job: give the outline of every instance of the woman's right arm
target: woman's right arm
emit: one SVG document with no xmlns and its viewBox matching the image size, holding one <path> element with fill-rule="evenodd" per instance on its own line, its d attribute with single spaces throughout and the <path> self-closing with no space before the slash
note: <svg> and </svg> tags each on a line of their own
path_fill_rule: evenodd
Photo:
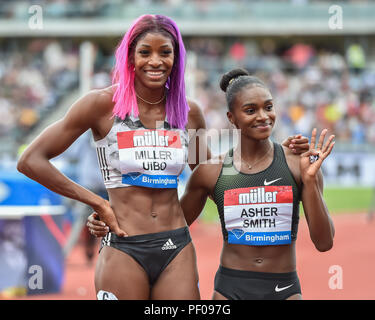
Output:
<svg viewBox="0 0 375 320">
<path fill-rule="evenodd" d="M 184 213 L 186 223 L 190 226 L 198 217 L 201 213 L 207 201 L 207 197 L 212 194 L 222 166 L 222 157 L 212 159 L 205 163 L 202 163 L 196 166 L 190 176 L 185 188 L 185 191 L 180 200 L 181 207 Z M 100 220 L 102 220 L 95 211 L 87 219 L 87 226 L 89 229 L 91 234 L 97 237 L 103 237 L 108 233 L 107 225 Z"/>
<path fill-rule="evenodd" d="M 98 122 L 105 112 L 104 108 L 100 105 L 103 99 L 98 91 L 91 91 L 71 106 L 65 117 L 46 128 L 25 150 L 18 161 L 17 169 L 28 177 L 36 181 L 54 192 L 66 197 L 79 201 L 88 205 L 98 212 L 102 221 L 106 222 L 114 232 L 122 234 L 124 232 L 119 229 L 118 225 L 108 201 L 77 184 L 64 175 L 51 164 L 50 160 L 64 152 L 79 136 L 91 128 L 95 128 Z"/>
<path fill-rule="evenodd" d="M 180 203 L 183 210 L 186 222 L 190 226 L 195 221 L 202 211 L 204 207 L 210 192 L 209 184 L 213 181 L 208 175 L 212 165 L 204 164 L 198 164 L 195 168 L 189 178 L 183 195 L 180 200 Z M 88 218 L 87 225 L 91 234 L 97 237 L 104 237 L 108 231 L 107 224 L 103 224 L 102 219 L 98 216 L 97 212 L 93 212 Z"/>
</svg>

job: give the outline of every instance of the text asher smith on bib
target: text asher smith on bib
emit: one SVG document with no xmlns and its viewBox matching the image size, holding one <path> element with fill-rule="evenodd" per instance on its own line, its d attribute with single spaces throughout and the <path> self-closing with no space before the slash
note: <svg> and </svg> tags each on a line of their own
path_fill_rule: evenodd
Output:
<svg viewBox="0 0 375 320">
<path fill-rule="evenodd" d="M 119 157 L 121 165 L 122 183 L 139 186 L 157 188 L 177 188 L 178 182 L 178 177 L 184 169 L 186 163 L 184 151 L 182 147 L 180 134 L 178 131 L 164 130 L 137 130 L 121 132 L 117 133 L 118 146 L 119 150 Z"/>
<path fill-rule="evenodd" d="M 225 225 L 228 232 L 228 243 L 236 244 L 255 245 L 282 245 L 291 243 L 291 228 L 293 208 L 293 197 L 292 186 L 260 186 L 247 188 L 232 189 L 224 191 L 224 213 Z"/>
</svg>

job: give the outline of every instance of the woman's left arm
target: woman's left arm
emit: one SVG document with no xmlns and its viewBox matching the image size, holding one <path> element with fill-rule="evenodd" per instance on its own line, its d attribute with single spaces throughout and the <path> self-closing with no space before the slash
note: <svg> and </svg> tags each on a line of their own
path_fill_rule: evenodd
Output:
<svg viewBox="0 0 375 320">
<path fill-rule="evenodd" d="M 308 225 L 311 239 L 318 250 L 322 252 L 330 250 L 333 246 L 334 230 L 334 226 L 323 197 L 323 176 L 320 168 L 325 158 L 327 158 L 331 151 L 334 145 L 334 136 L 332 135 L 328 138 L 327 142 L 323 145 L 327 131 L 325 128 L 321 134 L 317 145 L 315 149 L 316 133 L 316 129 L 314 129 L 312 135 L 309 152 L 308 151 L 300 155 L 300 169 L 303 186 L 302 193 L 302 202 Z"/>
</svg>

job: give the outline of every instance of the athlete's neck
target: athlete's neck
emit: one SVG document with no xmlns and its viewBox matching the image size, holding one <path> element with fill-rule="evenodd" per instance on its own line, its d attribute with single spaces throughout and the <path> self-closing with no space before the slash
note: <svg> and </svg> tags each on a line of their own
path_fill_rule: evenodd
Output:
<svg viewBox="0 0 375 320">
<path fill-rule="evenodd" d="M 166 90 L 164 86 L 159 88 L 151 89 L 139 84 L 139 82 L 135 81 L 135 85 L 134 87 L 137 97 L 138 103 L 139 105 L 143 105 L 143 104 L 149 107 L 161 106 L 165 106 L 166 99 L 162 99 L 164 98 L 166 94 Z M 157 102 L 160 101 L 159 103 L 155 104 L 153 104 Z M 151 103 L 149 103 L 145 102 L 147 101 Z"/>
<path fill-rule="evenodd" d="M 233 152 L 242 159 L 251 162 L 257 161 L 260 158 L 265 156 L 269 152 L 273 145 L 271 140 L 269 139 L 259 140 L 249 139 L 241 137 L 241 141 L 240 144 L 241 150 L 237 148 Z M 242 154 L 238 154 L 240 150 Z"/>
</svg>

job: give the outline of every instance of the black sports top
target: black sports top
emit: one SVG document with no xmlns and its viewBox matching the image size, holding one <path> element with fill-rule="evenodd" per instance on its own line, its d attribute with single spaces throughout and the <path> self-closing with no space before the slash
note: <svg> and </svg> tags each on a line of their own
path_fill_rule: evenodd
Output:
<svg viewBox="0 0 375 320">
<path fill-rule="evenodd" d="M 251 245 L 278 245 L 289 244 L 296 239 L 298 229 L 299 213 L 300 191 L 286 161 L 284 152 L 280 144 L 274 143 L 274 156 L 271 165 L 263 171 L 253 174 L 246 174 L 238 171 L 233 164 L 233 148 L 226 154 L 222 168 L 214 189 L 214 200 L 218 208 L 224 240 L 229 243 Z"/>
</svg>

